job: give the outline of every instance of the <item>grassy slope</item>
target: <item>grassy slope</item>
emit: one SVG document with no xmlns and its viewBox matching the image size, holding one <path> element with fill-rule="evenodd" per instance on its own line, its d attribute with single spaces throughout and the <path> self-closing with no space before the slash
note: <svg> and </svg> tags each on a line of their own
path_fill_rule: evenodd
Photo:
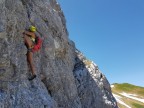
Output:
<svg viewBox="0 0 144 108">
<path fill-rule="evenodd" d="M 133 85 L 126 83 L 122 84 L 112 84 L 116 87 L 114 89 L 117 91 L 121 92 L 125 91 L 123 92 L 129 93 L 138 94 L 136 95 L 143 96 L 144 98 L 144 87 L 141 87 Z"/>
<path fill-rule="evenodd" d="M 132 107 L 133 108 L 144 108 L 144 103 L 139 102 L 132 99 L 127 98 L 119 94 L 119 93 L 126 92 L 124 93 L 134 94 L 138 95 L 139 99 L 140 97 L 143 98 L 144 98 L 144 87 L 135 86 L 127 83 L 123 83 L 125 84 L 112 84 L 114 85 L 114 89 L 113 87 L 112 90 L 113 93 L 118 95 L 122 97 L 122 99 L 120 99 L 128 105 Z M 118 104 L 120 108 L 125 108 L 125 106 Z"/>
</svg>

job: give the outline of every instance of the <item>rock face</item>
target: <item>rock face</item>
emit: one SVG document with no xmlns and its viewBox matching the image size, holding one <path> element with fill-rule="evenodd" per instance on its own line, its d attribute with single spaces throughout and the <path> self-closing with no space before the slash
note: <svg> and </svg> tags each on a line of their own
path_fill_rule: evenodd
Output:
<svg viewBox="0 0 144 108">
<path fill-rule="evenodd" d="M 91 61 L 87 59 L 86 58 L 81 52 L 77 51 L 76 50 L 77 55 L 76 59 L 76 63 L 74 69 L 74 75 L 76 82 L 75 80 L 77 87 L 78 91 L 78 95 L 80 99 L 82 106 L 82 108 L 113 108 L 117 108 L 117 106 L 115 100 L 112 95 L 111 90 L 109 83 L 104 75 L 99 70 L 97 65 Z"/>
<path fill-rule="evenodd" d="M 54 0 L 0 0 L 0 108 L 117 108 L 116 102 L 111 93 L 110 85 L 105 77 L 99 70 L 97 66 L 93 63 L 85 58 L 75 47 L 74 43 L 68 39 L 68 33 L 66 27 L 66 23 L 65 18 L 61 9 L 58 3 Z M 27 49 L 23 41 L 23 36 L 22 34 L 24 30 L 29 28 L 32 24 L 37 27 L 37 34 L 43 39 L 43 43 L 42 47 L 40 51 L 35 53 L 33 57 L 37 75 L 38 77 L 32 81 L 29 81 L 28 78 L 31 72 L 28 64 L 26 58 Z"/>
</svg>

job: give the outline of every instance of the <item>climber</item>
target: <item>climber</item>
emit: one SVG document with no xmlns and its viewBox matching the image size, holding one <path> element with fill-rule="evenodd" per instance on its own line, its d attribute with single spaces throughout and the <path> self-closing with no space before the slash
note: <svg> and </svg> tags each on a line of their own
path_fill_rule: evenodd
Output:
<svg viewBox="0 0 144 108">
<path fill-rule="evenodd" d="M 36 37 L 35 33 L 36 31 L 36 27 L 32 26 L 29 28 L 30 29 L 23 32 L 24 38 L 24 42 L 28 50 L 27 53 L 27 60 L 29 64 L 31 69 L 32 75 L 29 79 L 30 80 L 34 80 L 32 79 L 36 78 L 35 68 L 33 62 L 33 50 L 35 43 Z"/>
</svg>

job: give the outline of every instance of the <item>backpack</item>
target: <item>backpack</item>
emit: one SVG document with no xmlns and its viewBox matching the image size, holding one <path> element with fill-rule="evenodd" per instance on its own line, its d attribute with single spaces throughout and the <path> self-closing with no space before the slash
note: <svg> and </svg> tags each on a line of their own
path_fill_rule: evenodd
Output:
<svg viewBox="0 0 144 108">
<path fill-rule="evenodd" d="M 42 45 L 42 39 L 40 37 L 36 36 L 34 47 L 33 46 L 32 52 L 34 52 L 39 51 Z"/>
</svg>

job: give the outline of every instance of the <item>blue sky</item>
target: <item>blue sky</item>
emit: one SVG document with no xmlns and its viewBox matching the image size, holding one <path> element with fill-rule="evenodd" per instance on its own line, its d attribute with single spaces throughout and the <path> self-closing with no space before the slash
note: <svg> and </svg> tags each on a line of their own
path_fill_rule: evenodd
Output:
<svg viewBox="0 0 144 108">
<path fill-rule="evenodd" d="M 88 58 L 96 63 L 99 67 L 102 72 L 106 76 L 110 83 L 123 83 L 125 82 L 141 86 L 144 86 L 144 0 L 57 0 L 60 4 L 66 18 L 67 22 L 67 26 L 69 33 L 69 38 L 75 42 L 77 48 Z"/>
</svg>

